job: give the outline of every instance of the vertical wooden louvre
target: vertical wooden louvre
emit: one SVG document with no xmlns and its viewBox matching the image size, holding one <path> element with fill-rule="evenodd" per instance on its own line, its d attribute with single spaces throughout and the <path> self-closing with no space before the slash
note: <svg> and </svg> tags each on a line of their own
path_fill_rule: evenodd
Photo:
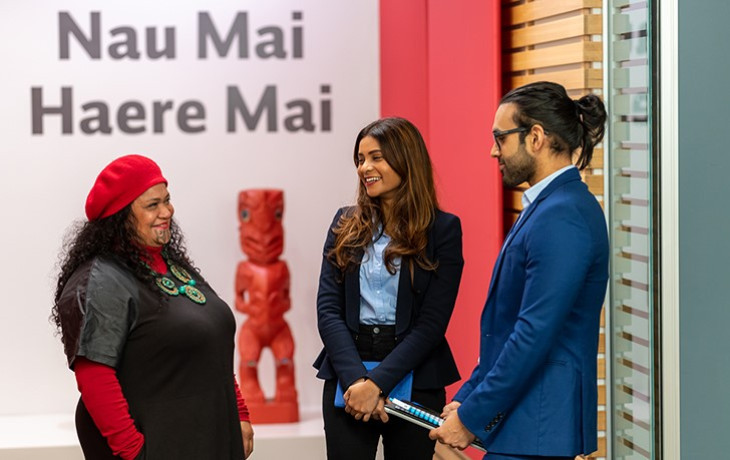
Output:
<svg viewBox="0 0 730 460">
<path fill-rule="evenodd" d="M 528 83 L 544 80 L 554 81 L 566 87 L 571 97 L 578 98 L 589 93 L 601 95 L 603 87 L 603 31 L 602 0 L 521 0 L 517 1 L 503 1 L 502 15 L 503 59 L 503 92 Z M 602 319 L 598 360 L 599 382 L 599 450 L 588 457 L 592 459 L 606 459 L 606 417 L 605 326 Z M 604 151 L 600 144 L 594 153 L 592 164 L 582 174 L 584 180 L 602 205 L 604 198 Z M 514 189 L 505 189 L 504 194 L 504 212 L 505 232 L 509 230 L 522 209 L 521 195 L 529 185 L 525 183 Z"/>
</svg>

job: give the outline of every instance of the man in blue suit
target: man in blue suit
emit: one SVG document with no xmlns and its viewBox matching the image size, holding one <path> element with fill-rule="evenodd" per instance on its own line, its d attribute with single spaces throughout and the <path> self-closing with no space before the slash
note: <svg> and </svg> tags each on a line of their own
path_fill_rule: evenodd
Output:
<svg viewBox="0 0 730 460">
<path fill-rule="evenodd" d="M 505 186 L 512 187 L 524 182 L 530 185 L 523 198 L 523 211 L 507 236 L 494 268 L 486 302 L 481 318 L 480 359 L 470 378 L 444 409 L 445 422 L 442 427 L 431 431 L 431 437 L 461 450 L 478 437 L 487 449 L 489 460 L 517 459 L 522 460 L 571 459 L 580 454 L 589 454 L 597 449 L 597 399 L 596 364 L 600 317 L 608 280 L 608 240 L 605 219 L 600 205 L 581 180 L 579 171 L 590 163 L 594 147 L 603 137 L 606 112 L 602 101 L 592 94 L 573 101 L 560 84 L 538 82 L 515 89 L 503 97 L 495 115 L 491 156 L 497 159 Z"/>
</svg>

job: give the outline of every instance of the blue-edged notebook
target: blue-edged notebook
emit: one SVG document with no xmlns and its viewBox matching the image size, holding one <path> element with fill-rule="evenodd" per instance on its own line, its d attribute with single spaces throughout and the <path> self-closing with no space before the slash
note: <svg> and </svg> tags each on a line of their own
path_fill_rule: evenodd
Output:
<svg viewBox="0 0 730 460">
<path fill-rule="evenodd" d="M 391 391 L 388 396 L 390 398 L 395 398 L 408 401 L 411 399 L 413 378 L 413 371 L 410 371 Z M 343 408 L 345 407 L 344 394 L 343 390 L 339 381 L 338 382 L 334 400 L 334 406 Z M 378 366 L 381 362 L 365 361 L 362 363 L 368 371 L 373 369 Z"/>
</svg>

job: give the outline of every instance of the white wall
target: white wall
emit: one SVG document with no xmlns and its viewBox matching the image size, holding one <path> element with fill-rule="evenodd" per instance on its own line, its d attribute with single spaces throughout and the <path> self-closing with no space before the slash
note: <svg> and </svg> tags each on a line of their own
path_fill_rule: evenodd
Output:
<svg viewBox="0 0 730 460">
<path fill-rule="evenodd" d="M 285 251 L 282 258 L 288 262 L 292 276 L 292 309 L 286 316 L 295 333 L 297 383 L 302 407 L 318 406 L 322 389 L 310 365 L 322 345 L 316 331 L 315 298 L 322 245 L 327 227 L 336 208 L 353 200 L 356 180 L 350 154 L 357 131 L 379 114 L 377 1 L 297 0 L 218 2 L 189 1 L 163 2 L 132 0 L 121 2 L 31 0 L 0 3 L 0 247 L 2 298 L 0 314 L 0 415 L 71 412 L 78 396 L 58 338 L 48 320 L 54 287 L 55 265 L 65 231 L 74 220 L 82 218 L 85 198 L 99 170 L 115 157 L 130 153 L 144 153 L 157 161 L 168 179 L 178 220 L 184 231 L 194 260 L 223 299 L 232 304 L 234 275 L 237 263 L 245 258 L 239 246 L 237 223 L 237 195 L 240 189 L 270 186 L 285 189 Z M 267 132 L 265 115 L 255 130 L 246 129 L 239 117 L 236 134 L 226 132 L 226 87 L 236 85 L 252 111 L 267 84 L 278 87 L 279 131 Z M 208 12 L 222 37 L 226 35 L 238 11 L 247 12 L 251 57 L 239 60 L 235 42 L 227 57 L 216 57 L 210 44 L 208 60 L 197 56 L 198 12 Z M 60 59 L 59 14 L 66 11 L 84 33 L 91 35 L 91 11 L 100 12 L 101 59 L 91 59 L 72 35 L 67 59 Z M 206 117 L 191 124 L 206 127 L 204 132 L 189 135 L 178 128 L 174 111 L 164 114 L 164 133 L 152 133 L 152 103 L 171 100 L 175 111 L 185 100 L 197 100 L 205 107 Z M 32 134 L 31 87 L 42 87 L 43 105 L 60 106 L 62 86 L 73 88 L 73 134 L 62 134 L 60 115 L 43 116 L 43 134 Z M 163 27 L 174 27 L 176 58 L 149 59 L 145 50 L 145 27 L 157 26 L 159 38 Z M 315 132 L 287 132 L 281 120 L 295 111 L 284 107 L 292 98 L 313 101 Z M 252 50 L 263 40 L 256 31 L 267 25 L 283 29 L 286 59 L 262 59 Z M 133 100 L 144 104 L 148 120 L 129 123 L 147 127 L 144 134 L 121 133 L 115 114 L 121 104 Z M 112 134 L 86 134 L 81 131 L 81 119 L 99 115 L 81 105 L 101 100 L 110 107 Z M 108 47 L 128 40 L 128 35 L 113 28 L 128 26 L 136 30 L 141 58 L 111 59 Z M 324 133 L 320 125 L 320 85 L 331 85 L 332 130 Z M 303 58 L 292 58 L 293 27 L 302 27 Z M 261 372 L 265 385 L 273 389 L 271 357 L 267 354 Z M 302 20 L 292 19 L 294 10 L 303 12 Z"/>
</svg>

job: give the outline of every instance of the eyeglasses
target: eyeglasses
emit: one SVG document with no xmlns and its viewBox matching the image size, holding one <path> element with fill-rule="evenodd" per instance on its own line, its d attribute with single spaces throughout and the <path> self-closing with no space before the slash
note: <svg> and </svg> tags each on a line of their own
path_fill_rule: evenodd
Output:
<svg viewBox="0 0 730 460">
<path fill-rule="evenodd" d="M 492 132 L 494 140 L 498 150 L 501 150 L 500 138 L 503 138 L 508 135 L 519 132 L 526 132 L 530 128 L 522 127 L 519 127 L 503 131 L 495 130 Z"/>
</svg>

